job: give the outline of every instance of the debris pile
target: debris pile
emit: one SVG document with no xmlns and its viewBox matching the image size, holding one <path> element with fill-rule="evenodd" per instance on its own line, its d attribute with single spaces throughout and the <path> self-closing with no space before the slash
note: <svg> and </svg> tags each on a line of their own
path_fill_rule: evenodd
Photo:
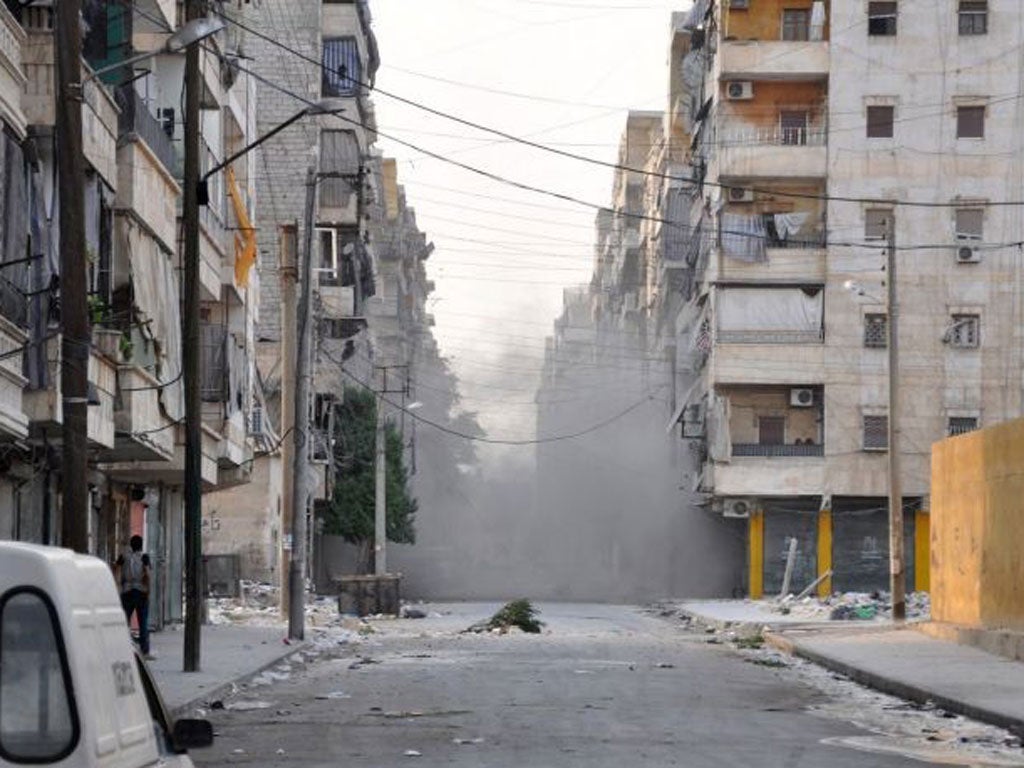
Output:
<svg viewBox="0 0 1024 768">
<path fill-rule="evenodd" d="M 836 593 L 826 598 L 806 597 L 798 601 L 790 596 L 774 603 L 772 608 L 775 612 L 810 621 L 871 621 L 887 619 L 891 612 L 891 595 L 887 592 L 880 591 L 869 593 L 852 592 Z M 906 595 L 907 619 L 927 619 L 930 615 L 930 601 L 929 594 L 925 592 L 913 592 Z"/>
<path fill-rule="evenodd" d="M 488 620 L 475 623 L 464 632 L 479 633 L 490 632 L 505 634 L 515 628 L 527 633 L 536 634 L 540 633 L 544 624 L 536 618 L 539 612 L 528 599 L 518 599 L 510 602 L 505 605 Z"/>
</svg>

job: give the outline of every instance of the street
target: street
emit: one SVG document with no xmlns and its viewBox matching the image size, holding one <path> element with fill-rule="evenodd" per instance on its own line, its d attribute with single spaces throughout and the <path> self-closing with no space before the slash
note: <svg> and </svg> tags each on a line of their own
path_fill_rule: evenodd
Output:
<svg viewBox="0 0 1024 768">
<path fill-rule="evenodd" d="M 710 644 L 705 633 L 686 630 L 680 623 L 630 607 L 542 604 L 545 634 L 463 634 L 459 631 L 489 614 L 494 606 L 472 605 L 445 606 L 425 619 L 376 622 L 381 629 L 343 657 L 317 662 L 289 679 L 240 691 L 223 710 L 210 711 L 218 735 L 214 747 L 194 754 L 197 765 L 308 766 L 369 765 L 548 766 L 902 766 L 932 764 L 918 752 L 916 760 L 901 755 L 899 749 L 848 723 L 863 704 L 856 702 L 848 715 L 827 714 L 833 705 L 842 713 L 842 703 L 803 683 L 790 670 L 722 644 Z M 954 761 L 944 754 L 945 764 L 979 764 Z"/>
</svg>

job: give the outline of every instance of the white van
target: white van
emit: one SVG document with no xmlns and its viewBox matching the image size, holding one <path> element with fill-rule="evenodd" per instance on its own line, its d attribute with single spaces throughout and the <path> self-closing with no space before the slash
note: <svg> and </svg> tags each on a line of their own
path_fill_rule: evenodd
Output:
<svg viewBox="0 0 1024 768">
<path fill-rule="evenodd" d="M 172 724 L 146 667 L 133 646 L 112 573 L 102 560 L 63 549 L 0 541 L 0 766 L 38 765 L 98 768 L 142 768 L 155 765 L 186 767 L 193 766 L 185 751 L 212 743 L 212 726 L 204 720 L 180 720 Z"/>
</svg>

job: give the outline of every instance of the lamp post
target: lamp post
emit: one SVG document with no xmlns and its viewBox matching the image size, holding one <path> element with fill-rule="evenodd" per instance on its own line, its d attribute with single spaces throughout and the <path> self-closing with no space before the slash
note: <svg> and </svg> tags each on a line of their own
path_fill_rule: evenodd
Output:
<svg viewBox="0 0 1024 768">
<path fill-rule="evenodd" d="M 342 110 L 339 99 L 327 99 L 309 105 L 267 133 L 232 155 L 200 177 L 199 172 L 199 97 L 200 81 L 197 50 L 189 49 L 186 65 L 185 157 L 185 199 L 183 204 L 185 281 L 184 311 L 182 315 L 183 357 L 183 376 L 186 399 L 186 433 L 185 456 L 186 473 L 185 506 L 186 536 L 186 592 L 187 602 L 185 642 L 185 671 L 193 671 L 199 668 L 200 595 L 201 553 L 201 443 L 200 360 L 198 355 L 200 290 L 199 281 L 199 207 L 209 203 L 208 179 L 214 174 L 306 116 L 320 114 L 336 114 Z M 196 12 L 194 0 L 189 5 L 190 16 Z"/>
</svg>

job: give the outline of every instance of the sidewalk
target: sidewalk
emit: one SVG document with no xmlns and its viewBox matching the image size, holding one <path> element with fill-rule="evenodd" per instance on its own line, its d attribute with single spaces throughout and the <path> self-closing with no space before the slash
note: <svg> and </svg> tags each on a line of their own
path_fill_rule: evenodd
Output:
<svg viewBox="0 0 1024 768">
<path fill-rule="evenodd" d="M 914 629 L 913 624 L 897 629 L 887 622 L 854 622 L 840 621 L 808 623 L 771 613 L 748 601 L 700 601 L 681 604 L 679 609 L 699 623 L 709 626 L 737 629 L 759 625 L 764 629 L 766 642 L 778 649 L 811 661 L 880 691 L 921 704 L 930 702 L 945 710 L 1024 734 L 1024 664 L 949 641 L 934 638 Z"/>
<path fill-rule="evenodd" d="M 183 673 L 184 630 L 178 625 L 151 634 L 151 649 L 157 659 L 148 663 L 168 707 L 172 712 L 180 713 L 194 705 L 220 697 L 233 683 L 256 674 L 305 648 L 302 643 L 284 644 L 283 639 L 287 633 L 284 628 L 259 626 L 203 625 L 201 633 L 200 672 Z"/>
</svg>

